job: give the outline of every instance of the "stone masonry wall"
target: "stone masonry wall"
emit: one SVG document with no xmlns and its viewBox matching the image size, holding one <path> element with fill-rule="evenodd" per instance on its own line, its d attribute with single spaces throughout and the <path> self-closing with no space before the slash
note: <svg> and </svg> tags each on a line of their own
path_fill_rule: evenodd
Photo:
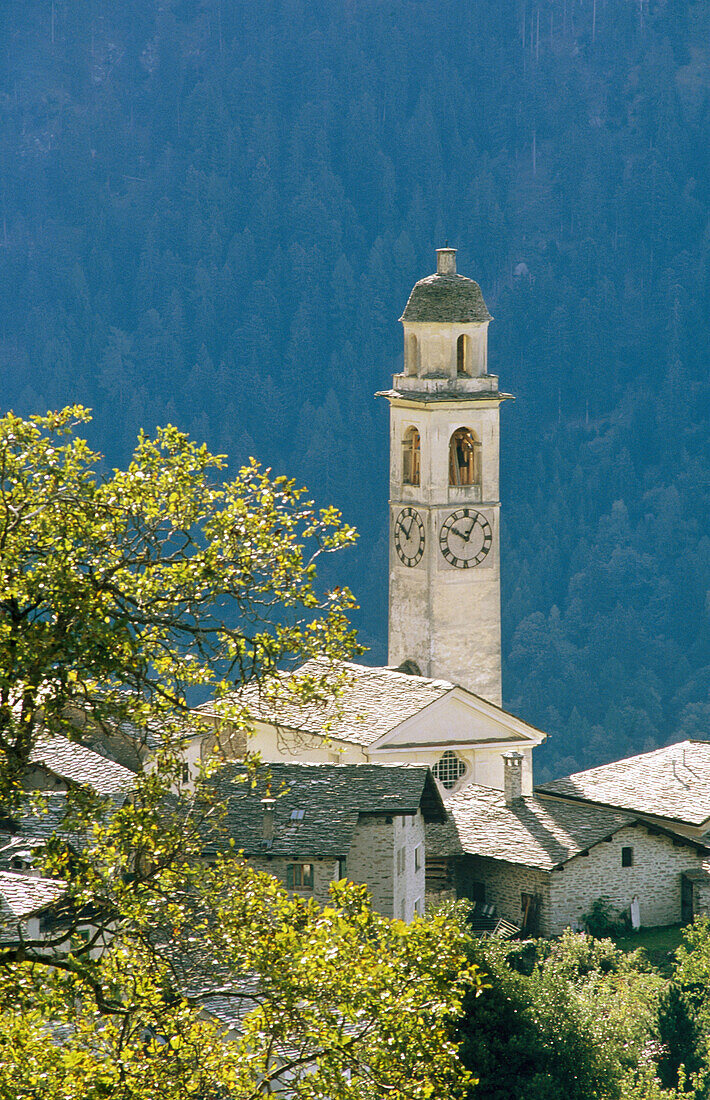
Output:
<svg viewBox="0 0 710 1100">
<path fill-rule="evenodd" d="M 354 833 L 347 859 L 347 878 L 354 882 L 366 883 L 372 895 L 373 907 L 385 916 L 394 916 L 395 842 L 394 819 L 387 819 L 383 816 L 361 816 Z"/>
<path fill-rule="evenodd" d="M 702 868 L 702 857 L 691 847 L 674 843 L 670 837 L 650 835 L 643 826 L 623 828 L 608 841 L 600 842 L 591 849 L 588 856 L 577 856 L 551 875 L 551 898 L 552 920 L 547 934 L 559 934 L 568 926 L 580 928 L 583 916 L 598 897 L 608 897 L 613 905 L 622 910 L 629 907 L 634 896 L 639 898 L 641 926 L 654 927 L 678 922 L 681 918 L 681 875 L 683 871 Z M 622 866 L 622 850 L 625 846 L 634 849 L 632 866 Z"/>
<path fill-rule="evenodd" d="M 550 918 L 550 877 L 548 873 L 537 869 L 508 863 L 484 857 L 471 857 L 466 862 L 466 872 L 470 880 L 476 880 L 485 884 L 485 902 L 495 906 L 498 915 L 518 926 L 522 925 L 522 893 L 539 896 L 538 923 L 539 934 L 549 934 Z"/>
<path fill-rule="evenodd" d="M 310 863 L 313 867 L 313 890 L 297 890 L 293 892 L 305 897 L 313 897 L 319 904 L 324 905 L 329 902 L 329 889 L 330 883 L 338 878 L 339 866 L 338 862 L 333 860 L 301 860 L 297 862 Z M 252 857 L 248 862 L 256 868 L 274 876 L 286 887 L 287 881 L 287 866 L 295 861 L 286 858 L 276 857 L 269 859 L 265 857 Z"/>
<path fill-rule="evenodd" d="M 394 894 L 393 915 L 409 922 L 416 912 L 423 916 L 425 904 L 425 830 L 421 811 L 414 815 L 402 815 L 394 818 L 394 837 L 395 859 Z"/>
</svg>

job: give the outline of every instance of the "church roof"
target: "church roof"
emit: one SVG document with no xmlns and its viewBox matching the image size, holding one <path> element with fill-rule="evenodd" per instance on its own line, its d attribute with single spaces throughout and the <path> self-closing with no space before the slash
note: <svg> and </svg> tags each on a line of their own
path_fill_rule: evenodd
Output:
<svg viewBox="0 0 710 1100">
<path fill-rule="evenodd" d="M 259 767 L 253 788 L 244 768 L 239 765 L 225 765 L 205 784 L 208 791 L 215 789 L 219 804 L 225 811 L 216 840 L 217 846 L 232 839 L 237 848 L 249 855 L 264 854 L 308 858 L 345 858 L 360 814 L 413 815 L 421 808 L 426 821 L 444 821 L 445 810 L 438 788 L 428 768 L 422 765 L 340 764 L 279 763 L 267 763 Z M 268 848 L 264 841 L 262 800 L 268 790 L 274 798 L 273 840 Z"/>
<path fill-rule="evenodd" d="M 436 273 L 418 281 L 412 290 L 400 321 L 408 322 L 483 322 L 492 320 L 479 286 L 475 281 L 458 274 L 440 274 Z"/>
<path fill-rule="evenodd" d="M 631 815 L 597 806 L 583 805 L 524 796 L 506 805 L 503 792 L 472 785 L 447 800 L 448 818 L 446 824 L 427 824 L 427 854 L 433 857 L 453 856 L 464 853 L 490 858 L 550 871 L 611 836 L 625 826 L 637 824 L 637 819 Z M 698 848 L 698 843 L 670 833 L 674 841 Z"/>
<path fill-rule="evenodd" d="M 590 802 L 700 827 L 710 816 L 710 742 L 686 740 L 667 747 L 587 770 L 539 786 L 535 789 L 542 795 L 550 795 L 568 800 Z"/>
<path fill-rule="evenodd" d="M 245 703 L 257 719 L 274 724 L 364 745 L 370 745 L 402 723 L 454 689 L 455 685 L 447 681 L 412 675 L 384 667 L 371 667 L 345 662 L 332 662 L 315 657 L 300 667 L 295 675 L 319 677 L 345 672 L 345 682 L 338 700 L 305 704 L 287 697 L 265 698 L 257 684 L 249 684 L 231 698 L 236 704 Z M 214 711 L 214 704 L 208 703 L 197 708 L 198 713 L 209 714 Z"/>
</svg>

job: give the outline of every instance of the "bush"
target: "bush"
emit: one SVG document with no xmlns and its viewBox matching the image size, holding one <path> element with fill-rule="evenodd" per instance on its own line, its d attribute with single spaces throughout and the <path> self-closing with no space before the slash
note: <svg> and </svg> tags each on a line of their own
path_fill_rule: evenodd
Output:
<svg viewBox="0 0 710 1100">
<path fill-rule="evenodd" d="M 584 914 L 582 918 L 585 928 L 590 935 L 600 939 L 622 935 L 628 932 L 631 927 L 629 912 L 619 910 L 613 905 L 608 897 L 603 896 L 594 901 L 588 913 Z"/>
</svg>

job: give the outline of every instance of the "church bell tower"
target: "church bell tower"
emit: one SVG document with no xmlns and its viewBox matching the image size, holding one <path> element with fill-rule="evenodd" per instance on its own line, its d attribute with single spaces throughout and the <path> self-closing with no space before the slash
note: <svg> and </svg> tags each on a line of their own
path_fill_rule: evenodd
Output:
<svg viewBox="0 0 710 1100">
<path fill-rule="evenodd" d="M 491 318 L 477 283 L 456 273 L 456 249 L 437 249 L 437 272 L 415 284 L 401 318 L 404 330 L 404 371 L 394 377 L 392 390 L 383 393 L 390 405 L 389 665 L 398 666 L 407 660 L 415 662 L 423 675 L 450 680 L 500 706 L 501 702 L 501 632 L 499 529 L 499 406 L 510 395 L 499 393 L 498 378 L 487 371 L 487 329 Z"/>
</svg>

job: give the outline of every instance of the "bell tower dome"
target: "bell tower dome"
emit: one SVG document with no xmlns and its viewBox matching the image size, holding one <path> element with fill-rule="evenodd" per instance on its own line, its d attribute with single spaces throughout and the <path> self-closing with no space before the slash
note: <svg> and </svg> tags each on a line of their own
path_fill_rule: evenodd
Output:
<svg viewBox="0 0 710 1100">
<path fill-rule="evenodd" d="M 401 319 L 404 330 L 404 370 L 394 377 L 392 389 L 383 393 L 390 403 L 390 554 L 389 577 L 389 664 L 395 666 L 414 660 L 423 675 L 451 680 L 500 706 L 501 700 L 500 562 L 499 557 L 499 406 L 510 395 L 499 393 L 497 376 L 488 374 L 487 331 L 491 318 L 477 282 L 456 273 L 456 249 L 437 249 L 437 272 L 415 283 Z"/>
</svg>

